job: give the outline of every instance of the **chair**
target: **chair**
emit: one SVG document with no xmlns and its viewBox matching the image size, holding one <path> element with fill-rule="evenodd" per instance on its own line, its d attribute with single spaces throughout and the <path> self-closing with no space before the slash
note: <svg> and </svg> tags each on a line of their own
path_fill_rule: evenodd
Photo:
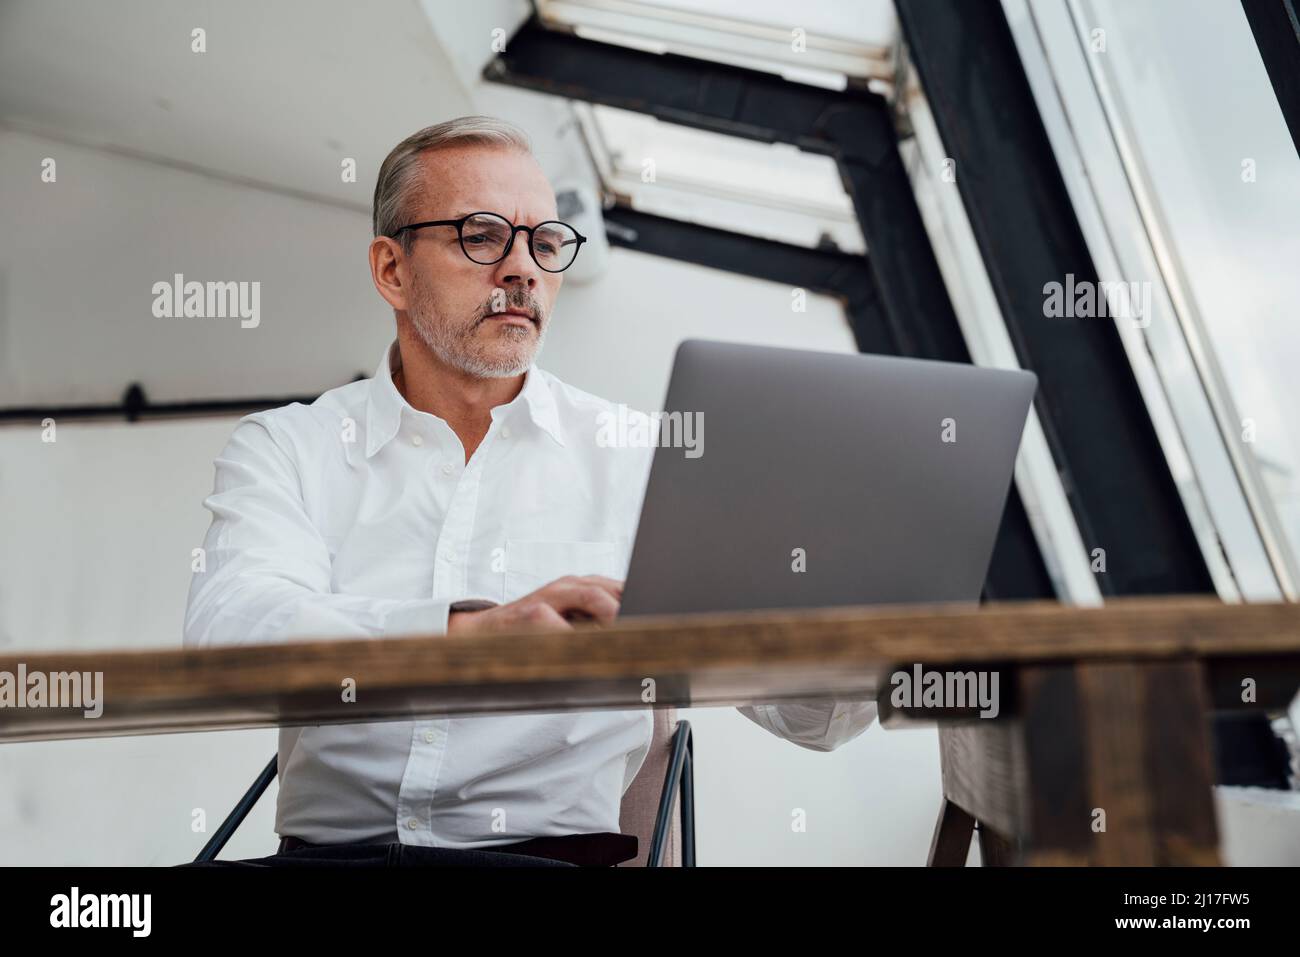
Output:
<svg viewBox="0 0 1300 957">
<path fill-rule="evenodd" d="M 677 721 L 675 708 L 653 710 L 654 722 L 651 744 L 643 764 L 622 799 L 620 810 L 620 832 L 638 837 L 638 857 L 617 866 L 696 866 L 693 782 L 693 740 L 689 721 Z M 679 787 L 681 798 L 677 816 L 673 814 L 675 793 Z"/>
<path fill-rule="evenodd" d="M 674 709 L 654 709 L 654 726 L 650 748 L 636 777 L 624 795 L 620 809 L 620 831 L 638 837 L 638 857 L 618 866 L 695 866 L 694 798 L 693 793 L 693 741 L 689 721 L 676 721 Z M 196 857 L 196 864 L 214 860 L 276 777 L 278 756 L 274 755 Z M 680 803 L 675 800 L 680 791 Z"/>
</svg>

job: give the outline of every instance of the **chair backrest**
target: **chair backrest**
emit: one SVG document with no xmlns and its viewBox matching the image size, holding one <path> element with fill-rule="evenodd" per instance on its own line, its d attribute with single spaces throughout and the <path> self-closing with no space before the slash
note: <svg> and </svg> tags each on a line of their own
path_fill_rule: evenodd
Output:
<svg viewBox="0 0 1300 957">
<path fill-rule="evenodd" d="M 654 726 L 650 748 L 637 775 L 623 797 L 620 814 L 620 832 L 638 837 L 638 857 L 618 866 L 646 866 L 672 747 L 672 740 L 677 722 L 675 708 L 656 709 L 654 713 Z M 670 820 L 667 846 L 662 862 L 663 866 L 681 866 L 680 829 L 680 799 L 674 802 L 674 810 Z"/>
</svg>

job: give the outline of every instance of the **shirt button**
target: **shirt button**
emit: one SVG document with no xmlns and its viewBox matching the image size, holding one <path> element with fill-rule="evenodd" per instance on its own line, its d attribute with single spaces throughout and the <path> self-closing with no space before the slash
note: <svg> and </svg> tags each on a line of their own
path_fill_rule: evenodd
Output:
<svg viewBox="0 0 1300 957">
<path fill-rule="evenodd" d="M 447 475 L 451 475 L 454 471 L 454 467 L 451 463 L 447 463 L 442 467 L 443 474 Z"/>
<path fill-rule="evenodd" d="M 423 437 L 417 434 L 411 437 L 411 442 L 414 446 L 418 447 L 423 444 Z"/>
<path fill-rule="evenodd" d="M 502 439 L 508 439 L 511 434 L 510 430 L 507 426 L 503 426 L 501 430 L 500 435 Z"/>
<path fill-rule="evenodd" d="M 434 732 L 430 730 L 426 730 L 424 734 L 424 739 L 426 743 L 432 744 L 435 740 L 435 736 Z"/>
<path fill-rule="evenodd" d="M 419 825 L 417 820 L 414 818 L 410 818 L 407 822 L 407 827 L 409 830 L 413 830 L 417 829 Z"/>
</svg>

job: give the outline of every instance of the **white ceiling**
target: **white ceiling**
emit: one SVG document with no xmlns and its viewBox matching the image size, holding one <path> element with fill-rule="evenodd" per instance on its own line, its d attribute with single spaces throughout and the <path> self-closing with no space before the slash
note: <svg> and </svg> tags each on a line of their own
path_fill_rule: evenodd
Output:
<svg viewBox="0 0 1300 957">
<path fill-rule="evenodd" d="M 491 52 L 491 29 L 500 26 L 509 35 L 529 12 L 528 0 L 384 0 L 365 4 L 348 0 L 116 0 L 112 3 L 88 3 L 75 0 L 8 0 L 0 5 L 0 123 L 13 128 L 172 163 L 363 209 L 356 186 L 343 183 L 339 166 L 346 156 L 358 161 L 358 183 L 370 185 L 386 151 L 411 131 L 449 117 L 488 109 L 526 124 L 543 154 L 556 152 L 547 142 L 559 104 L 540 105 L 536 95 L 479 84 L 476 76 Z M 206 29 L 206 53 L 191 52 L 191 30 Z"/>
</svg>

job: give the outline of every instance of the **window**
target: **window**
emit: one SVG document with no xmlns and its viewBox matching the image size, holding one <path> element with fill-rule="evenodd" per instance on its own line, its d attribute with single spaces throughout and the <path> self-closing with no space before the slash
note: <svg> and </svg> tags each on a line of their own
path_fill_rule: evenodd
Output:
<svg viewBox="0 0 1300 957">
<path fill-rule="evenodd" d="M 1300 544 L 1300 435 L 1287 421 L 1300 393 L 1293 370 L 1300 355 L 1300 327 L 1290 320 L 1300 287 L 1294 268 L 1300 244 L 1294 225 L 1300 215 L 1300 164 L 1240 4 L 1207 0 L 1003 0 L 1038 105 L 1101 279 L 1149 283 L 1153 295 L 1147 327 L 1116 321 L 1219 593 L 1226 598 L 1296 598 Z"/>
<path fill-rule="evenodd" d="M 892 74 L 891 46 L 895 32 L 893 8 L 890 0 L 856 0 L 852 4 L 831 0 L 805 0 L 794 8 L 785 0 L 751 0 L 742 6 L 725 0 L 537 0 L 540 18 L 551 27 L 571 29 L 585 38 L 658 52 L 668 52 L 781 74 L 791 80 L 842 89 L 851 80 L 865 82 L 875 79 L 887 80 Z M 743 9 L 744 17 L 735 16 L 736 9 Z"/>
<path fill-rule="evenodd" d="M 761 143 L 662 122 L 650 116 L 602 106 L 574 105 L 605 189 L 633 207 L 650 213 L 808 247 L 832 246 L 844 252 L 861 253 L 866 249 L 850 197 L 846 194 L 833 158 L 803 152 L 790 145 Z"/>
</svg>

